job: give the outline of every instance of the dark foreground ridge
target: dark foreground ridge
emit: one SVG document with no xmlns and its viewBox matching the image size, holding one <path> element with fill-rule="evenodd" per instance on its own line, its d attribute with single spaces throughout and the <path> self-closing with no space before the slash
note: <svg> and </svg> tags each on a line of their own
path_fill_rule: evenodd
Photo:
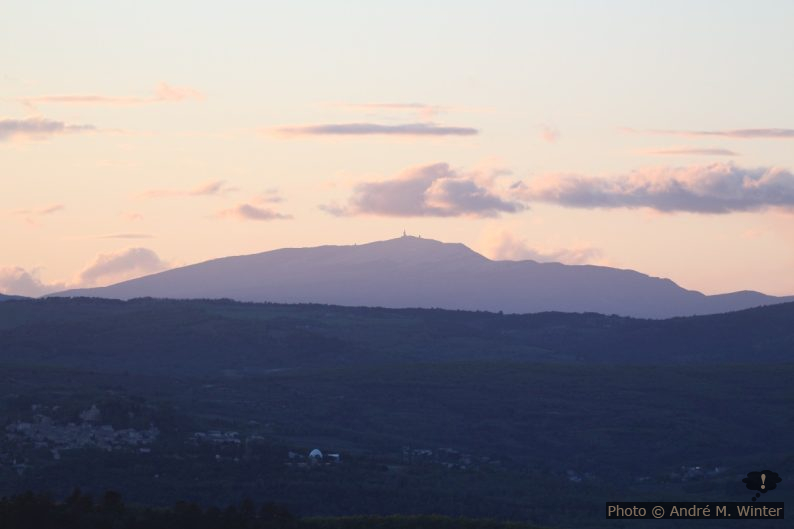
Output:
<svg viewBox="0 0 794 529">
<path fill-rule="evenodd" d="M 228 300 L 171 300 L 137 299 L 126 302 L 88 298 L 52 299 L 11 301 L 0 304 L 0 362 L 47 365 L 107 371 L 154 373 L 210 374 L 226 370 L 254 374 L 276 369 L 335 367 L 346 365 L 380 365 L 471 360 L 640 364 L 680 364 L 794 362 L 794 302 L 718 315 L 658 320 L 646 320 L 596 314 L 545 313 L 522 315 L 442 310 L 357 308 L 320 305 L 294 305 L 241 303 Z"/>
<path fill-rule="evenodd" d="M 25 297 L 21 296 L 8 295 L 0 293 L 0 302 L 11 300 L 17 300 L 26 299 Z"/>
<path fill-rule="evenodd" d="M 178 502 L 172 507 L 156 509 L 125 505 L 121 495 L 114 491 L 106 491 L 98 501 L 77 489 L 62 502 L 56 502 L 49 495 L 30 492 L 0 499 L 0 526 L 4 529 L 96 529 L 114 528 L 135 529 L 451 529 L 538 529 L 537 526 L 492 520 L 455 518 L 440 516 L 380 516 L 297 518 L 284 507 L 273 503 L 266 503 L 258 507 L 250 498 L 222 509 L 216 507 L 204 508 L 192 502 Z"/>
<path fill-rule="evenodd" d="M 595 314 L 548 313 L 521 315 L 460 311 L 240 303 L 226 300 L 110 300 L 82 298 L 0 302 L 0 496 L 17 495 L 27 490 L 49 491 L 57 498 L 67 497 L 76 486 L 99 499 L 105 490 L 118 490 L 130 504 L 169 509 L 179 500 L 223 509 L 246 498 L 283 505 L 304 524 L 324 523 L 331 527 L 414 527 L 461 526 L 454 517 L 510 520 L 552 527 L 613 528 L 615 521 L 603 518 L 607 501 L 748 501 L 744 479 L 749 471 L 771 468 L 785 479 L 794 474 L 794 384 L 794 303 L 724 314 L 664 320 L 642 320 Z M 776 501 L 794 501 L 788 488 L 768 493 Z M 439 514 L 449 518 L 405 518 Z"/>
</svg>

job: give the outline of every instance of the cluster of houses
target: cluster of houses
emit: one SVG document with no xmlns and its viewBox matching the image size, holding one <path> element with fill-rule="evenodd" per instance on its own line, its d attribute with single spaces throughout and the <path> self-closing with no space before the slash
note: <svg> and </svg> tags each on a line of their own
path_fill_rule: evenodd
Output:
<svg viewBox="0 0 794 529">
<path fill-rule="evenodd" d="M 233 452 L 244 451 L 244 457 L 250 456 L 252 451 L 265 446 L 266 440 L 264 436 L 253 434 L 254 435 L 241 436 L 239 432 L 233 431 L 210 430 L 208 431 L 195 432 L 188 437 L 187 444 L 195 446 L 208 446 L 216 448 L 228 454 L 230 448 Z"/>
<path fill-rule="evenodd" d="M 708 467 L 706 466 L 681 466 L 679 472 L 674 472 L 670 474 L 671 480 L 684 482 L 700 480 L 706 478 L 714 477 L 724 473 L 727 469 L 721 466 Z"/>
<path fill-rule="evenodd" d="M 18 421 L 5 427 L 6 437 L 10 440 L 18 443 L 29 442 L 36 448 L 46 448 L 51 450 L 54 458 L 59 459 L 61 450 L 84 448 L 97 448 L 109 451 L 120 449 L 136 449 L 144 454 L 151 449 L 147 446 L 154 442 L 160 434 L 159 430 L 153 426 L 146 430 L 126 429 L 116 429 L 111 425 L 97 424 L 94 420 L 98 415 L 98 410 L 94 407 L 81 414 L 83 422 L 76 424 L 71 422 L 67 424 L 58 424 L 46 415 L 34 415 L 32 422 Z"/>
<path fill-rule="evenodd" d="M 241 436 L 239 432 L 233 431 L 210 430 L 201 432 L 195 432 L 188 437 L 188 443 L 195 446 L 208 446 L 218 450 L 215 457 L 218 461 L 227 459 L 239 461 L 239 456 L 245 459 L 256 446 L 265 446 L 265 438 L 259 435 Z M 322 465 L 333 465 L 341 462 L 341 455 L 337 453 L 324 453 L 319 449 L 314 448 L 307 453 L 291 451 L 287 453 L 286 465 L 299 468 L 307 468 Z"/>
<path fill-rule="evenodd" d="M 203 444 L 218 445 L 229 445 L 238 446 L 242 444 L 239 433 L 235 431 L 227 431 L 211 430 L 206 432 L 194 432 L 188 439 L 190 443 L 199 445 Z"/>
<path fill-rule="evenodd" d="M 581 473 L 581 472 L 571 469 L 567 469 L 565 475 L 566 479 L 570 482 L 575 483 L 581 483 L 585 481 L 589 481 L 595 479 L 594 475 L 588 472 Z"/>
<path fill-rule="evenodd" d="M 484 466 L 501 466 L 501 461 L 486 456 L 480 457 L 476 457 L 451 448 L 438 448 L 434 449 L 424 448 L 413 448 L 405 445 L 402 449 L 402 460 L 405 465 L 437 464 L 449 468 L 456 468 L 464 470 Z"/>
</svg>

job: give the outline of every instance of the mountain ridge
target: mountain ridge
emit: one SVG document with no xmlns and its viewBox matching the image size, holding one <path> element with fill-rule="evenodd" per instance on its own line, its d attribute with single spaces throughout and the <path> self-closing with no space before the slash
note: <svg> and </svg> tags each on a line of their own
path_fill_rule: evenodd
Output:
<svg viewBox="0 0 794 529">
<path fill-rule="evenodd" d="M 328 245 L 305 248 L 285 248 L 253 254 L 217 258 L 102 287 L 70 290 L 50 295 L 61 297 L 83 296 L 128 299 L 143 297 L 182 299 L 228 298 L 240 301 L 288 303 L 322 303 L 338 305 L 396 308 L 436 308 L 515 313 L 554 311 L 567 312 L 593 312 L 626 316 L 657 318 L 719 313 L 794 300 L 794 297 L 776 297 L 750 291 L 744 291 L 711 296 L 682 288 L 670 279 L 650 276 L 640 272 L 594 265 L 570 265 L 532 261 L 494 261 L 459 243 L 448 243 L 411 236 L 403 237 L 357 245 Z"/>
</svg>

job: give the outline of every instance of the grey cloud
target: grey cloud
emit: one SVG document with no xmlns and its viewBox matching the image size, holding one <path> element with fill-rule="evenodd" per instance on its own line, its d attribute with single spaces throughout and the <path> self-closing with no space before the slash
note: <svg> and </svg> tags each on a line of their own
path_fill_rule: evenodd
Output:
<svg viewBox="0 0 794 529">
<path fill-rule="evenodd" d="M 652 155 L 692 155 L 715 156 L 739 156 L 739 153 L 728 149 L 718 148 L 671 148 L 669 149 L 658 149 L 645 151 L 645 154 Z"/>
<path fill-rule="evenodd" d="M 335 135 L 346 136 L 373 135 L 406 136 L 469 136 L 476 135 L 480 132 L 475 128 L 442 126 L 434 123 L 413 123 L 393 125 L 387 125 L 371 123 L 343 123 L 339 124 L 327 124 L 283 127 L 276 130 L 281 134 L 289 136 Z"/>
<path fill-rule="evenodd" d="M 328 205 L 320 206 L 325 211 L 335 215 L 354 215 L 365 214 L 402 217 L 419 216 L 447 217 L 469 215 L 485 217 L 492 217 L 504 213 L 514 213 L 525 209 L 524 205 L 516 201 L 508 201 L 493 191 L 476 182 L 473 177 L 458 173 L 444 163 L 439 163 L 408 170 L 392 180 L 361 183 L 355 187 L 353 195 L 346 206 Z"/>
<path fill-rule="evenodd" d="M 253 198 L 253 203 L 264 204 L 268 203 L 270 204 L 279 203 L 283 202 L 283 198 L 279 194 L 279 190 L 275 188 L 271 188 L 266 190 Z"/>
<path fill-rule="evenodd" d="M 57 135 L 94 131 L 97 129 L 91 125 L 74 125 L 63 122 L 41 118 L 27 118 L 25 119 L 0 119 L 0 141 L 12 140 L 17 138 L 30 139 L 42 139 Z"/>
<path fill-rule="evenodd" d="M 288 215 L 281 214 L 273 210 L 246 203 L 242 203 L 232 208 L 224 210 L 219 213 L 219 217 L 232 218 L 236 218 L 240 220 L 249 220 L 262 221 L 288 219 L 293 218 Z"/>
<path fill-rule="evenodd" d="M 639 170 L 611 178 L 594 177 L 578 175 L 553 175 L 539 178 L 528 185 L 520 185 L 513 190 L 516 195 L 526 200 L 537 200 L 578 208 L 650 208 L 664 212 L 727 213 L 737 211 L 754 211 L 771 207 L 794 208 L 794 175 L 789 171 L 775 167 L 744 168 L 731 164 L 716 163 L 704 166 L 680 167 Z"/>
<path fill-rule="evenodd" d="M 187 192 L 188 195 L 195 196 L 199 196 L 214 195 L 228 191 L 234 190 L 226 187 L 224 181 L 215 181 L 199 186 L 192 190 Z"/>
<path fill-rule="evenodd" d="M 679 135 L 700 136 L 714 136 L 745 139 L 776 138 L 781 139 L 794 138 L 794 129 L 776 128 L 759 128 L 757 129 L 743 129 L 707 131 L 658 131 L 663 133 L 668 132 Z"/>
<path fill-rule="evenodd" d="M 782 128 L 761 128 L 739 129 L 715 130 L 665 130 L 661 129 L 645 130 L 641 130 L 625 127 L 620 129 L 625 132 L 658 135 L 668 135 L 694 137 L 722 137 L 738 139 L 790 139 L 794 138 L 794 129 Z"/>
</svg>

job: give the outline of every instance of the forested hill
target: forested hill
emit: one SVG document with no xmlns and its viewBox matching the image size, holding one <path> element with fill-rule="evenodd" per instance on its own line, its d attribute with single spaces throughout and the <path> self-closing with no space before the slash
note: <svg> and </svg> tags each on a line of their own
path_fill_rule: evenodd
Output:
<svg viewBox="0 0 794 529">
<path fill-rule="evenodd" d="M 213 507 L 205 509 L 195 503 L 180 501 L 170 508 L 153 509 L 125 505 L 121 495 L 113 491 L 106 491 L 99 501 L 77 489 L 64 502 L 55 502 L 47 495 L 28 492 L 8 498 L 0 498 L 0 526 L 4 529 L 60 529 L 64 528 L 91 529 L 122 527 L 129 529 L 333 529 L 485 529 L 541 529 L 536 526 L 523 523 L 500 522 L 495 520 L 455 518 L 441 516 L 365 516 L 297 518 L 282 506 L 267 502 L 260 507 L 249 498 L 224 509 Z"/>
<path fill-rule="evenodd" d="M 24 297 L 20 296 L 7 295 L 0 293 L 0 302 L 11 300 L 14 300 L 25 299 Z"/>
<path fill-rule="evenodd" d="M 0 304 L 0 362 L 18 365 L 48 365 L 107 371 L 182 374 L 215 373 L 222 369 L 255 374 L 274 369 L 369 364 L 373 365 L 491 359 L 518 361 L 651 364 L 792 362 L 794 355 L 794 302 L 724 314 L 662 320 L 649 320 L 592 314 L 546 313 L 522 315 L 426 309 L 355 308 L 320 305 L 289 305 L 243 303 L 226 300 L 166 300 L 138 299 L 127 301 L 81 298 L 35 300 L 13 300 Z"/>
</svg>

